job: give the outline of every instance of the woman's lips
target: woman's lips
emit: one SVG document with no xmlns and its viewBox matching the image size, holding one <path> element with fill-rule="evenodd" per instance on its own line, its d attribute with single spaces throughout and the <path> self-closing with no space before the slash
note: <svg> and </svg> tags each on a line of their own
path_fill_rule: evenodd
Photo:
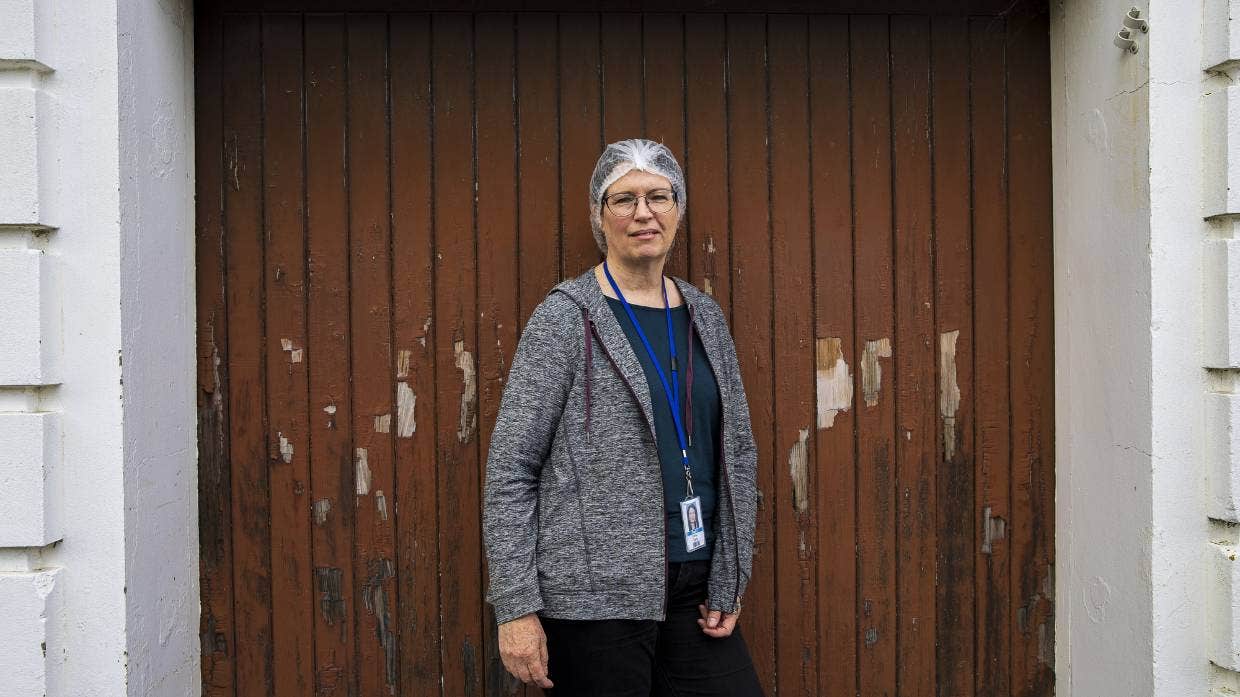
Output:
<svg viewBox="0 0 1240 697">
<path fill-rule="evenodd" d="M 638 239 L 645 240 L 652 239 L 655 235 L 659 234 L 658 230 L 652 229 L 645 229 L 630 234 L 630 236 Z"/>
</svg>

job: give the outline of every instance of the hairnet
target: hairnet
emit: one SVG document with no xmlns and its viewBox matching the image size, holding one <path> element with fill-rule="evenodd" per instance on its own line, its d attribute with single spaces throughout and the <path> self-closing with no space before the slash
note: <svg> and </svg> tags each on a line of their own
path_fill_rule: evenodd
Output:
<svg viewBox="0 0 1240 697">
<path fill-rule="evenodd" d="M 610 185 L 634 169 L 665 177 L 670 182 L 683 220 L 687 200 L 684 173 L 671 151 L 665 145 L 646 139 L 627 139 L 607 145 L 597 162 L 590 183 L 589 191 L 592 229 L 598 247 L 606 254 L 606 241 L 602 226 L 602 197 Z"/>
</svg>

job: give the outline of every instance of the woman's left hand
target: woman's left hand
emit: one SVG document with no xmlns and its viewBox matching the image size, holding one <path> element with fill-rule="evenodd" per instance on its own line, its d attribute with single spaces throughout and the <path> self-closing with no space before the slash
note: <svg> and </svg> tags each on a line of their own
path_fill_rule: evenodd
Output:
<svg viewBox="0 0 1240 697">
<path fill-rule="evenodd" d="M 699 610 L 701 617 L 697 621 L 703 632 L 712 638 L 723 638 L 731 635 L 735 628 L 740 612 L 739 605 L 735 613 L 724 613 L 718 610 L 708 610 L 706 604 L 699 604 Z"/>
</svg>

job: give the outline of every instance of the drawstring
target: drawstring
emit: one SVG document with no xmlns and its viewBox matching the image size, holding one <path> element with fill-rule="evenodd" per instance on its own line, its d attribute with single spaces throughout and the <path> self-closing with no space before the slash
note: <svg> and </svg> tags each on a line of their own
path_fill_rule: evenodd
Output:
<svg viewBox="0 0 1240 697">
<path fill-rule="evenodd" d="M 582 306 L 585 361 L 585 423 L 588 442 L 590 440 L 591 432 L 591 385 L 592 363 L 592 346 L 589 314 L 587 308 Z"/>
</svg>

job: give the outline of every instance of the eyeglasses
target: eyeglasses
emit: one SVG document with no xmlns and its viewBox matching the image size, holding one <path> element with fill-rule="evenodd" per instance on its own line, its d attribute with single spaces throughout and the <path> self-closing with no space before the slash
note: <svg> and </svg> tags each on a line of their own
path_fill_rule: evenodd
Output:
<svg viewBox="0 0 1240 697">
<path fill-rule="evenodd" d="M 638 199 L 645 199 L 648 207 L 654 213 L 666 213 L 673 209 L 677 203 L 675 193 L 668 189 L 656 189 L 639 196 L 631 192 L 619 192 L 603 198 L 604 202 L 608 210 L 616 217 L 624 218 L 632 216 L 636 211 Z"/>
</svg>

